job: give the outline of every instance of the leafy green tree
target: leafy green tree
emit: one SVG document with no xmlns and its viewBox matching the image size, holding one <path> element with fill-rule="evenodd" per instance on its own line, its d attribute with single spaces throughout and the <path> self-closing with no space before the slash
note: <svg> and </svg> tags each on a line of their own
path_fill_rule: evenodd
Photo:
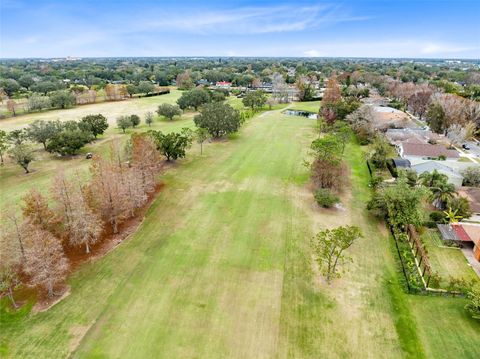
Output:
<svg viewBox="0 0 480 359">
<path fill-rule="evenodd" d="M 342 146 L 338 137 L 332 134 L 328 134 L 315 140 L 311 144 L 311 148 L 315 153 L 315 157 L 318 159 L 327 160 L 330 162 L 339 162 L 341 158 L 341 154 Z"/>
<path fill-rule="evenodd" d="M 8 142 L 14 145 L 17 145 L 22 144 L 28 139 L 28 135 L 24 129 L 16 129 L 8 133 L 7 138 Z"/>
<path fill-rule="evenodd" d="M 14 161 L 16 163 L 24 169 L 25 173 L 29 173 L 29 168 L 28 170 L 29 165 L 35 158 L 34 151 L 30 145 L 25 143 L 21 143 L 15 145 L 8 150 L 9 155 Z"/>
<path fill-rule="evenodd" d="M 133 115 L 130 115 L 130 121 L 132 125 L 133 128 L 134 126 L 134 128 L 138 125 L 139 125 L 141 121 L 139 116 L 135 114 L 131 114 Z"/>
<path fill-rule="evenodd" d="M 330 283 L 333 277 L 339 277 L 337 266 L 346 261 L 351 261 L 351 258 L 347 257 L 344 253 L 356 240 L 362 237 L 362 234 L 360 228 L 353 226 L 341 226 L 336 228 L 323 230 L 317 233 L 313 240 L 313 248 L 316 259 L 321 271 L 325 276 L 328 283 Z"/>
<path fill-rule="evenodd" d="M 148 81 L 140 81 L 139 85 L 138 85 L 137 89 L 139 93 L 147 94 L 155 91 L 155 86 L 152 82 Z"/>
<path fill-rule="evenodd" d="M 184 92 L 181 96 L 177 101 L 177 103 L 182 110 L 189 108 L 193 108 L 196 112 L 200 106 L 209 102 L 210 102 L 211 98 L 208 92 L 202 89 L 195 88 L 191 90 Z"/>
<path fill-rule="evenodd" d="M 468 292 L 467 297 L 469 301 L 465 307 L 465 308 L 474 319 L 480 320 L 480 285 L 477 284 Z"/>
<path fill-rule="evenodd" d="M 192 140 L 192 135 L 191 130 L 187 128 L 183 128 L 181 132 L 174 132 L 165 134 L 160 131 L 151 130 L 149 133 L 153 138 L 160 153 L 166 157 L 167 161 L 175 160 L 179 158 L 184 158 L 186 154 L 186 150 L 191 146 Z"/>
<path fill-rule="evenodd" d="M 28 75 L 23 75 L 18 79 L 18 83 L 23 87 L 27 89 L 29 89 L 35 82 L 32 76 Z"/>
<path fill-rule="evenodd" d="M 51 107 L 51 101 L 49 97 L 34 93 L 28 99 L 27 103 L 27 107 L 28 111 L 35 111 L 40 110 Z"/>
<path fill-rule="evenodd" d="M 349 142 L 352 136 L 352 132 L 351 128 L 347 124 L 343 122 L 338 121 L 334 123 L 332 130 L 333 133 L 338 139 L 341 144 L 341 153 L 343 154 L 347 143 Z"/>
<path fill-rule="evenodd" d="M 137 86 L 133 84 L 130 84 L 126 85 L 126 90 L 130 97 L 131 99 L 133 96 L 133 95 L 139 92 Z"/>
<path fill-rule="evenodd" d="M 386 168 L 387 162 L 389 158 L 392 151 L 392 147 L 384 136 L 378 135 L 374 140 L 372 146 L 373 151 L 370 158 L 372 162 L 376 167 L 381 169 Z"/>
<path fill-rule="evenodd" d="M 445 112 L 443 108 L 440 104 L 436 103 L 432 103 L 428 108 L 427 113 L 427 122 L 433 132 L 440 133 L 444 133 L 446 128 L 446 124 L 447 120 Z"/>
<path fill-rule="evenodd" d="M 10 79 L 0 79 L 0 88 L 2 88 L 6 94 L 10 97 L 15 93 L 20 90 L 20 86 L 18 82 L 14 79 L 8 78 Z"/>
<path fill-rule="evenodd" d="M 101 114 L 95 114 L 85 116 L 81 119 L 78 125 L 81 130 L 86 132 L 90 132 L 96 139 L 98 135 L 103 134 L 108 127 L 108 121 L 106 117 Z"/>
<path fill-rule="evenodd" d="M 203 144 L 206 140 L 210 138 L 210 135 L 207 129 L 203 128 L 197 128 L 195 131 L 195 136 L 198 144 L 199 143 L 200 144 L 201 154 L 202 156 L 203 152 Z"/>
<path fill-rule="evenodd" d="M 69 108 L 75 105 L 76 101 L 75 96 L 71 93 L 69 91 L 61 90 L 59 91 L 55 91 L 55 92 L 51 94 L 50 99 L 53 107 L 60 108 L 62 109 Z"/>
<path fill-rule="evenodd" d="M 150 127 L 151 125 L 154 121 L 154 116 L 152 112 L 147 112 L 145 115 L 145 123 Z"/>
<path fill-rule="evenodd" d="M 261 108 L 266 104 L 267 96 L 262 90 L 259 90 L 255 91 L 249 91 L 245 96 L 242 101 L 245 106 L 249 107 L 253 110 L 256 111 Z"/>
<path fill-rule="evenodd" d="M 62 87 L 60 85 L 51 81 L 40 81 L 40 82 L 33 84 L 30 89 L 34 92 L 37 92 L 42 93 L 45 95 L 50 92 L 57 90 Z"/>
<path fill-rule="evenodd" d="M 166 118 L 170 120 L 173 120 L 174 116 L 180 116 L 182 112 L 179 106 L 165 103 L 163 104 L 162 104 L 158 107 L 157 112 L 160 116 L 164 116 Z"/>
<path fill-rule="evenodd" d="M 411 188 L 404 178 L 399 178 L 395 185 L 382 188 L 374 193 L 371 200 L 367 203 L 367 209 L 379 216 L 385 217 L 394 228 L 401 228 L 409 224 L 420 225 L 423 221 L 423 213 L 421 204 L 428 192 L 422 187 Z"/>
<path fill-rule="evenodd" d="M 4 160 L 3 156 L 8 149 L 9 145 L 7 132 L 3 130 L 0 130 L 0 162 L 2 166 L 4 164 Z"/>
<path fill-rule="evenodd" d="M 83 146 L 90 142 L 94 139 L 93 135 L 89 132 L 86 132 L 79 129 L 75 130 L 64 130 L 52 137 L 47 145 L 46 151 L 59 154 L 62 156 L 69 155 L 73 155 L 77 153 Z"/>
<path fill-rule="evenodd" d="M 117 124 L 117 127 L 121 129 L 122 129 L 123 133 L 125 133 L 126 129 L 132 127 L 132 123 L 130 117 L 131 116 L 121 116 L 116 119 Z"/>
<path fill-rule="evenodd" d="M 46 151 L 47 149 L 47 142 L 58 133 L 62 130 L 63 127 L 60 121 L 52 121 L 36 120 L 32 123 L 27 126 L 26 131 L 29 138 L 34 142 L 41 143 Z"/>
<path fill-rule="evenodd" d="M 241 123 L 240 120 L 240 116 L 239 112 L 227 104 L 221 103 L 212 103 L 204 106 L 199 115 L 195 116 L 194 120 L 195 126 L 206 129 L 212 137 L 217 138 L 235 132 L 239 129 Z"/>
</svg>

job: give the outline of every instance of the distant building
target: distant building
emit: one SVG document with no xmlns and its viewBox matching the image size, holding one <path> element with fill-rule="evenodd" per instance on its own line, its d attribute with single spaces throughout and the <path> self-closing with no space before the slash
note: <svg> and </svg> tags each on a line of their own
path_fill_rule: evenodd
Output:
<svg viewBox="0 0 480 359">
<path fill-rule="evenodd" d="M 440 157 L 444 157 L 446 159 L 457 159 L 460 157 L 458 152 L 455 150 L 448 150 L 445 146 L 441 145 L 434 145 L 427 143 L 412 143 L 407 141 L 403 141 L 397 146 L 399 154 L 402 158 L 411 159 L 436 159 Z"/>
<path fill-rule="evenodd" d="M 220 82 L 216 82 L 215 86 L 218 88 L 226 89 L 230 89 L 232 87 L 232 83 L 231 82 L 221 81 Z"/>
</svg>

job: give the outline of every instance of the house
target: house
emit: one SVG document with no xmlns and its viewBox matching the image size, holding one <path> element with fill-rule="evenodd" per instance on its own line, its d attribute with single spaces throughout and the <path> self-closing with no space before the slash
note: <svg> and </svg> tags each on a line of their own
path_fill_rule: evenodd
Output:
<svg viewBox="0 0 480 359">
<path fill-rule="evenodd" d="M 226 89 L 230 89 L 232 85 L 232 83 L 231 82 L 221 81 L 220 82 L 216 82 L 215 86 L 218 88 Z"/>
<path fill-rule="evenodd" d="M 453 184 L 457 188 L 462 186 L 463 182 L 463 176 L 459 173 L 447 165 L 442 163 L 443 162 L 449 163 L 445 161 L 435 161 L 431 160 L 433 161 L 429 161 L 412 165 L 411 168 L 413 170 L 419 175 L 425 172 L 432 173 L 435 169 L 438 173 L 446 175 L 449 183 Z"/>
<path fill-rule="evenodd" d="M 212 84 L 212 83 L 205 79 L 201 79 L 195 82 L 197 83 L 195 84 L 203 86 L 208 86 Z"/>
<path fill-rule="evenodd" d="M 467 199 L 470 205 L 470 210 L 471 208 L 472 215 L 469 219 L 469 221 L 476 221 L 480 222 L 480 188 L 474 187 L 461 187 L 457 189 L 458 195 Z"/>
<path fill-rule="evenodd" d="M 399 129 L 387 129 L 385 135 L 391 144 L 398 146 L 400 143 L 405 141 L 411 143 L 426 143 L 439 141 L 441 139 L 439 135 L 427 130 L 419 128 L 403 128 Z"/>
<path fill-rule="evenodd" d="M 448 150 L 445 146 L 441 145 L 435 145 L 427 143 L 414 143 L 406 141 L 402 141 L 397 147 L 398 152 L 400 157 L 405 158 L 410 160 L 427 159 L 437 159 L 443 157 L 446 159 L 457 159 L 460 157 L 458 152 L 455 150 Z"/>
<path fill-rule="evenodd" d="M 472 254 L 476 261 L 480 262 L 480 224 L 467 223 L 463 223 L 441 224 L 437 224 L 437 228 L 439 229 L 442 239 L 446 241 L 452 242 L 452 241 L 458 244 L 464 248 L 472 248 Z"/>
</svg>

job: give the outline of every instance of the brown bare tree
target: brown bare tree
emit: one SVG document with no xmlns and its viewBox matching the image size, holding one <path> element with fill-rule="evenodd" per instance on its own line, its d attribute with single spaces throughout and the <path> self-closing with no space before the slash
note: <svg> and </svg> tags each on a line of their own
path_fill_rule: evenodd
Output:
<svg viewBox="0 0 480 359">
<path fill-rule="evenodd" d="M 24 265 L 24 270 L 29 276 L 29 282 L 31 286 L 44 288 L 47 291 L 49 298 L 56 294 L 54 291 L 56 285 L 60 284 L 65 280 L 68 268 L 68 262 L 65 257 L 64 252 L 59 240 L 50 232 L 41 228 L 39 225 L 32 224 L 28 226 L 25 237 L 26 237 L 25 247 L 26 261 Z"/>
</svg>

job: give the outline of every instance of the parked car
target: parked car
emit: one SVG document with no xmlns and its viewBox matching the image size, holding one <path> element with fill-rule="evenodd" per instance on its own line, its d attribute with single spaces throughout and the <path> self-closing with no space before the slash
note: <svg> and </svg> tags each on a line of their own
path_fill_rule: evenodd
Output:
<svg viewBox="0 0 480 359">
<path fill-rule="evenodd" d="M 85 158 L 87 159 L 91 159 L 93 156 L 93 154 L 89 152 L 90 153 L 87 153 Z"/>
<path fill-rule="evenodd" d="M 467 144 L 463 144 L 462 147 L 462 148 L 466 150 L 470 150 L 470 148 Z"/>
</svg>

